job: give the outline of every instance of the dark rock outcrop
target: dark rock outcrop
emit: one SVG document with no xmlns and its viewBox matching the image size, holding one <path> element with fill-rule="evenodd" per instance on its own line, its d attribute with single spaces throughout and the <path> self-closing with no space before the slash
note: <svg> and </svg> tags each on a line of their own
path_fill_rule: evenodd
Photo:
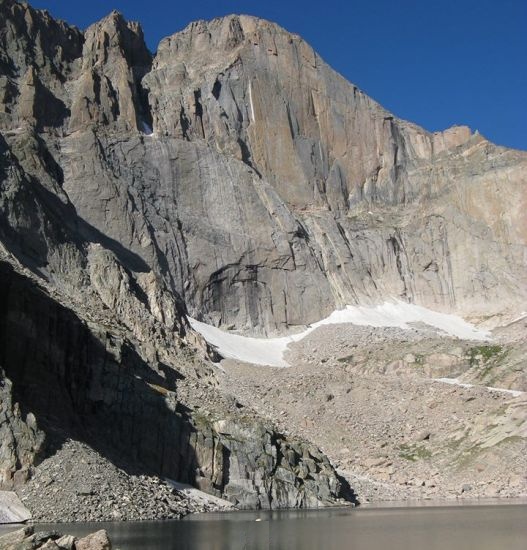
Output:
<svg viewBox="0 0 527 550">
<path fill-rule="evenodd" d="M 38 429 L 35 417 L 30 411 L 24 416 L 18 403 L 14 403 L 12 397 L 12 382 L 6 377 L 1 369 L 0 372 L 0 490 L 11 489 L 21 485 L 27 480 L 34 462 L 38 455 L 44 440 L 44 433 Z"/>
<path fill-rule="evenodd" d="M 251 418 L 229 418 L 211 421 L 200 416 L 194 419 L 197 423 L 196 442 L 194 446 L 199 463 L 207 466 L 200 467 L 196 483 L 204 491 L 224 496 L 240 508 L 261 509 L 288 507 L 314 508 L 335 503 L 334 495 L 340 495 L 352 501 L 353 496 L 333 473 L 333 469 L 328 460 L 320 451 L 302 442 L 290 440 Z"/>
<path fill-rule="evenodd" d="M 67 437 L 84 440 L 130 473 L 144 472 L 196 485 L 207 491 L 224 497 L 243 508 L 258 508 L 330 505 L 343 493 L 340 482 L 328 460 L 313 446 L 283 437 L 253 415 L 247 417 L 232 410 L 217 408 L 213 401 L 202 405 L 199 412 L 193 412 L 177 399 L 179 371 L 152 358 L 148 361 L 141 356 L 142 350 L 117 326 L 106 326 L 79 318 L 76 313 L 57 302 L 28 278 L 18 273 L 8 263 L 0 263 L 0 360 L 13 384 L 13 395 L 25 420 L 22 431 L 12 446 L 7 442 L 6 448 L 14 447 L 16 454 L 9 456 L 10 479 L 22 474 L 34 461 L 42 443 L 43 432 L 47 433 L 47 455 Z M 214 422 L 208 410 L 221 419 Z M 200 376 L 207 375 L 204 365 Z M 40 430 L 34 425 L 37 417 Z"/>
</svg>

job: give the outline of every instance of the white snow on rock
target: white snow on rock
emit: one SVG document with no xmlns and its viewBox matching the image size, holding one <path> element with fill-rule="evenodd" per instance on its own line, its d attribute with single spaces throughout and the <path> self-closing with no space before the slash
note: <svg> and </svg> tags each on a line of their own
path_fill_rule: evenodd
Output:
<svg viewBox="0 0 527 550">
<path fill-rule="evenodd" d="M 200 333 L 209 343 L 216 347 L 221 355 L 226 358 L 230 358 L 254 364 L 281 367 L 286 367 L 290 365 L 283 359 L 283 355 L 289 343 L 294 342 L 294 336 L 281 337 L 277 338 L 261 338 L 247 337 L 229 333 L 218 328 L 198 321 L 189 317 L 189 321 L 193 329 Z M 309 332 L 313 329 L 308 329 Z"/>
<path fill-rule="evenodd" d="M 436 328 L 451 336 L 463 339 L 484 341 L 490 339 L 490 332 L 478 329 L 458 316 L 450 314 L 439 313 L 423 307 L 394 300 L 375 307 L 361 306 L 347 306 L 343 309 L 335 311 L 328 317 L 311 325 L 303 332 L 288 336 L 273 338 L 263 338 L 247 337 L 227 332 L 210 325 L 188 318 L 192 328 L 198 332 L 225 357 L 260 365 L 283 367 L 289 366 L 283 356 L 290 343 L 300 341 L 317 328 L 324 325 L 350 323 L 355 325 L 379 327 L 397 327 L 403 329 L 411 329 L 411 323 L 421 322 Z"/>
<path fill-rule="evenodd" d="M 438 378 L 433 381 L 454 385 L 459 386 L 464 388 L 483 387 L 487 390 L 491 392 L 496 392 L 507 393 L 515 397 L 522 396 L 525 392 L 518 390 L 514 390 L 502 388 L 489 387 L 485 386 L 480 386 L 468 383 L 463 383 L 457 378 Z"/>
<path fill-rule="evenodd" d="M 168 484 L 194 502 L 200 505 L 212 505 L 220 509 L 229 510 L 234 508 L 234 504 L 226 500 L 204 492 L 190 485 L 178 482 L 169 478 L 165 478 L 165 480 Z"/>
</svg>

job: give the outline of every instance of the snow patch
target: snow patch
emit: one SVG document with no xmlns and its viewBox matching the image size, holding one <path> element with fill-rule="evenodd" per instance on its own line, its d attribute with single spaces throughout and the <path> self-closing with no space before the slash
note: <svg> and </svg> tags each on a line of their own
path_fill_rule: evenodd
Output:
<svg viewBox="0 0 527 550">
<path fill-rule="evenodd" d="M 268 339 L 262 338 L 246 337 L 226 332 L 216 327 L 203 323 L 189 317 L 189 321 L 193 329 L 200 333 L 209 343 L 218 348 L 219 353 L 226 358 L 230 358 L 254 364 L 281 367 L 286 367 L 290 365 L 283 359 L 283 355 L 289 343 L 294 342 L 293 337 L 269 338 Z"/>
<path fill-rule="evenodd" d="M 276 338 L 261 338 L 247 337 L 229 333 L 210 325 L 189 318 L 190 325 L 212 345 L 217 347 L 220 354 L 227 358 L 231 358 L 254 364 L 281 367 L 289 366 L 283 356 L 290 343 L 300 341 L 318 327 L 325 325 L 348 323 L 361 326 L 384 327 L 394 327 L 404 329 L 411 329 L 411 323 L 421 322 L 436 328 L 451 336 L 463 339 L 484 341 L 490 339 L 490 333 L 476 328 L 456 315 L 439 313 L 423 307 L 398 301 L 393 301 L 375 307 L 359 306 L 348 306 L 341 310 L 334 311 L 330 316 L 313 324 L 302 333 Z"/>
<path fill-rule="evenodd" d="M 248 93 L 249 97 L 250 115 L 250 120 L 253 124 L 255 122 L 254 109 L 254 107 L 252 95 L 252 86 L 251 82 L 249 82 L 249 86 Z"/>
<path fill-rule="evenodd" d="M 521 391 L 502 388 L 489 387 L 485 386 L 480 386 L 473 384 L 460 382 L 459 378 L 438 378 L 433 380 L 435 381 L 467 388 L 482 387 L 489 391 L 494 392 L 508 393 L 514 397 L 522 396 L 525 392 Z"/>
<path fill-rule="evenodd" d="M 204 492 L 190 485 L 178 482 L 169 478 L 165 478 L 165 481 L 172 487 L 194 502 L 203 505 L 213 505 L 221 509 L 234 509 L 234 504 L 226 500 Z"/>
</svg>

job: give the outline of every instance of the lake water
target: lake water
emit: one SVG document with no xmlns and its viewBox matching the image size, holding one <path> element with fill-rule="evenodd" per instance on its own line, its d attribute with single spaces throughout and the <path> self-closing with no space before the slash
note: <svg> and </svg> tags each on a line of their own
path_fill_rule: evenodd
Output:
<svg viewBox="0 0 527 550">
<path fill-rule="evenodd" d="M 394 550 L 527 550 L 527 505 L 505 505 L 449 506 L 337 509 L 312 511 L 241 512 L 190 516 L 180 521 L 127 523 L 38 525 L 39 530 L 52 527 L 65 533 L 83 535 L 104 527 L 109 532 L 114 547 L 123 550 L 236 550 L 248 549 L 307 550 L 311 549 Z"/>
</svg>

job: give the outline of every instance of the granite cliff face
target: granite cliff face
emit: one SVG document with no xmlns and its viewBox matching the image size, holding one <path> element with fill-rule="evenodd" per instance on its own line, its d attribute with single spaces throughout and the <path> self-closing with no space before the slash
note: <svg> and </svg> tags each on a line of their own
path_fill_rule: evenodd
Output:
<svg viewBox="0 0 527 550">
<path fill-rule="evenodd" d="M 525 184 L 527 154 L 498 147 L 463 126 L 434 134 L 396 118 L 331 69 L 302 39 L 273 24 L 247 16 L 232 16 L 207 22 L 199 21 L 161 42 L 154 58 L 146 49 L 140 27 L 115 12 L 83 33 L 14 2 L 3 2 L 5 62 L 3 128 L 17 137 L 36 131 L 55 168 L 54 179 L 82 220 L 125 248 L 162 278 L 171 292 L 180 295 L 192 315 L 212 323 L 258 333 L 270 333 L 315 321 L 345 303 L 374 303 L 393 297 L 467 315 L 490 314 L 518 308 L 518 300 L 525 301 Z M 60 116 L 42 105 L 61 105 Z M 36 38 L 46 46 L 26 48 Z"/>
<path fill-rule="evenodd" d="M 346 303 L 377 303 L 393 297 L 469 316 L 522 311 L 527 298 L 525 193 L 527 154 L 498 147 L 462 126 L 434 134 L 396 118 L 327 66 L 303 40 L 273 24 L 243 15 L 195 23 L 161 43 L 154 57 L 145 46 L 141 28 L 114 12 L 83 32 L 15 0 L 0 0 L 0 170 L 1 342 L 2 394 L 7 392 L 0 415 L 0 432 L 14 436 L 1 445 L 1 484 L 7 488 L 26 478 L 48 448 L 42 441 L 74 436 L 112 456 L 125 456 L 151 473 L 190 482 L 245 507 L 313 506 L 335 502 L 344 493 L 333 467 L 315 447 L 278 433 L 272 426 L 217 394 L 217 375 L 202 358 L 213 353 L 189 327 L 186 313 L 213 324 L 266 335 L 313 322 Z"/>
</svg>

